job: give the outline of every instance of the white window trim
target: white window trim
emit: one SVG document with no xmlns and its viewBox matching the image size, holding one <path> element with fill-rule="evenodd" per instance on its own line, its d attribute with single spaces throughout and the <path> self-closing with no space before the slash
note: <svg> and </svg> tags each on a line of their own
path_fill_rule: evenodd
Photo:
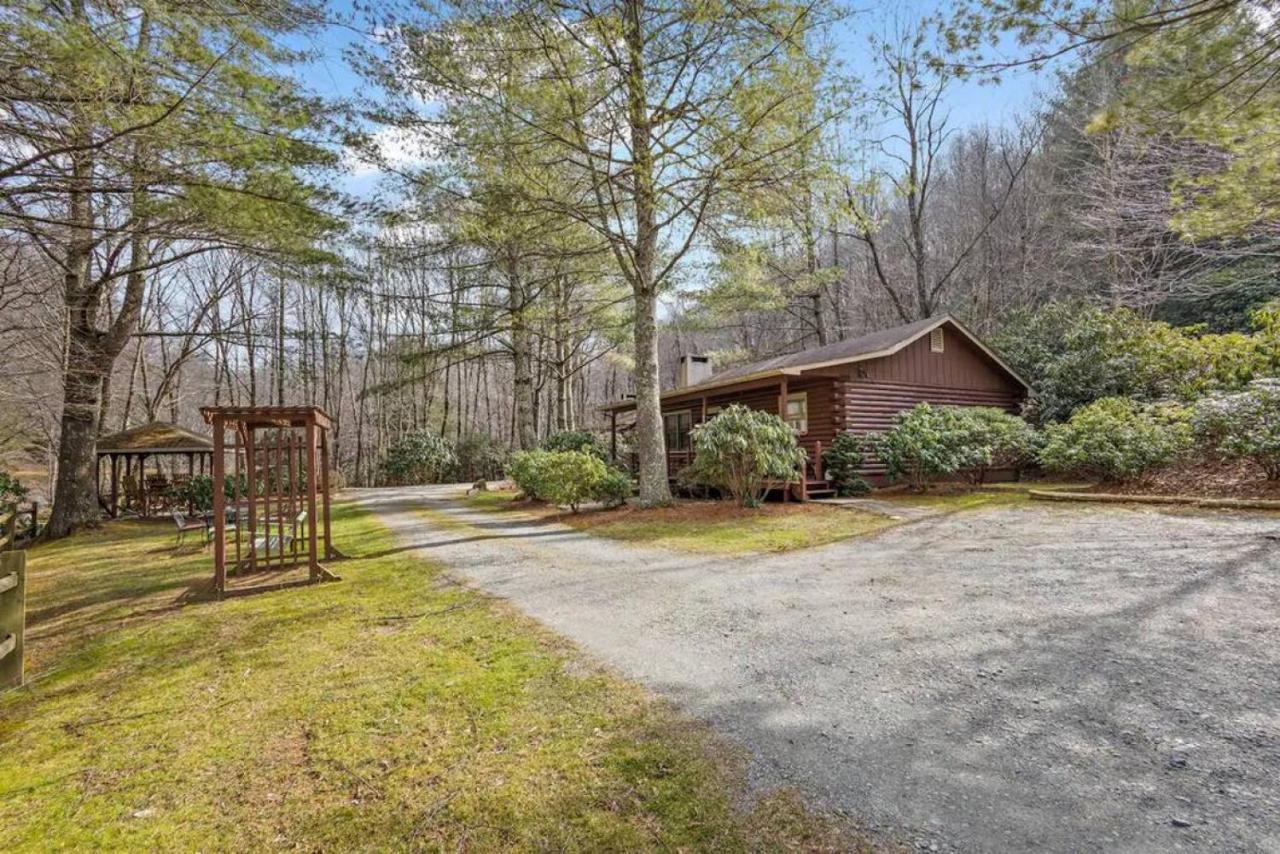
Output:
<svg viewBox="0 0 1280 854">
<path fill-rule="evenodd" d="M 805 435 L 808 431 L 808 417 L 807 392 L 796 392 L 796 393 L 787 394 L 783 416 L 784 421 L 799 435 Z M 799 401 L 803 403 L 803 417 L 797 421 L 787 417 L 790 404 L 794 401 Z"/>
</svg>

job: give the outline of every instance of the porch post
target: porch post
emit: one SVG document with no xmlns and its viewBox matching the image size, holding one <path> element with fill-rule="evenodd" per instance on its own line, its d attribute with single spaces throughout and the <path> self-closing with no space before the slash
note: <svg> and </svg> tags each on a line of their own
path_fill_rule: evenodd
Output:
<svg viewBox="0 0 1280 854">
<path fill-rule="evenodd" d="M 612 409 L 610 416 L 611 438 L 611 456 L 612 462 L 616 464 L 618 460 L 617 447 L 617 409 Z"/>
<path fill-rule="evenodd" d="M 117 518 L 119 514 L 119 456 L 115 454 L 110 455 L 111 473 L 110 491 L 111 501 L 111 510 L 110 514 L 111 518 Z"/>
<path fill-rule="evenodd" d="M 779 386 L 778 411 L 778 417 L 785 422 L 786 418 L 786 404 L 788 393 L 788 381 L 786 375 L 782 375 Z M 785 504 L 789 499 L 789 481 L 783 483 L 782 494 L 782 500 Z"/>
</svg>

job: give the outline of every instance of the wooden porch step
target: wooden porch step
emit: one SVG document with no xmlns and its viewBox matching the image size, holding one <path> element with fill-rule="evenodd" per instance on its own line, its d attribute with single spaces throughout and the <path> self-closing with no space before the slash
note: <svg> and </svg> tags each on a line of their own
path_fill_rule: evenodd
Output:
<svg viewBox="0 0 1280 854">
<path fill-rule="evenodd" d="M 836 494 L 836 490 L 825 480 L 809 478 L 805 480 L 804 497 L 809 500 L 820 498 L 832 497 Z"/>
</svg>

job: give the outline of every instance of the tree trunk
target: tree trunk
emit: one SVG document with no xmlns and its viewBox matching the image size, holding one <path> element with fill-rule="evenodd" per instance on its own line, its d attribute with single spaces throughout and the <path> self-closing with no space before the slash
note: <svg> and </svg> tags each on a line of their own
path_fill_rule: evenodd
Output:
<svg viewBox="0 0 1280 854">
<path fill-rule="evenodd" d="M 639 460 L 639 498 L 642 506 L 659 506 L 671 503 L 671 494 L 668 479 L 659 388 L 659 368 L 657 348 L 656 295 L 650 290 L 647 295 L 639 293 L 635 294 L 635 366 L 636 422 L 634 431 Z"/>
<path fill-rule="evenodd" d="M 531 337 L 527 321 L 525 296 L 523 283 L 518 276 L 509 273 L 509 305 L 511 316 L 511 346 L 513 365 L 513 381 L 514 403 L 513 411 L 515 440 L 520 450 L 530 450 L 537 446 L 537 430 L 534 411 L 531 351 Z"/>
<path fill-rule="evenodd" d="M 72 183 L 68 198 L 68 222 L 72 225 L 67 243 L 64 290 L 67 307 L 66 360 L 64 371 L 64 396 L 57 470 L 51 516 L 45 532 L 48 538 L 66 537 L 77 527 L 96 519 L 95 452 L 103 373 L 98 367 L 98 334 L 95 328 L 99 299 L 89 281 L 89 264 L 93 247 L 93 216 L 89 185 L 92 173 L 92 162 L 87 154 L 72 155 Z"/>
<path fill-rule="evenodd" d="M 660 380 L 657 347 L 657 291 L 653 280 L 657 245 L 655 182 L 652 132 L 648 106 L 642 25 L 642 0 L 631 0 L 626 4 L 623 24 L 628 62 L 627 92 L 629 125 L 633 162 L 635 242 L 633 280 L 636 413 L 635 435 L 639 459 L 639 501 L 645 508 L 671 503 L 660 401 Z"/>
<path fill-rule="evenodd" d="M 57 471 L 51 517 L 46 528 L 46 536 L 52 539 L 68 536 L 74 529 L 97 520 L 96 444 L 101 392 L 104 374 L 96 357 L 96 334 L 73 329 L 64 387 L 64 397 Z"/>
<path fill-rule="evenodd" d="M 568 365 L 570 349 L 567 330 L 568 301 L 569 289 L 566 285 L 563 277 L 557 277 L 555 291 L 554 335 L 555 381 L 555 425 L 557 433 L 570 430 L 569 371 Z"/>
</svg>

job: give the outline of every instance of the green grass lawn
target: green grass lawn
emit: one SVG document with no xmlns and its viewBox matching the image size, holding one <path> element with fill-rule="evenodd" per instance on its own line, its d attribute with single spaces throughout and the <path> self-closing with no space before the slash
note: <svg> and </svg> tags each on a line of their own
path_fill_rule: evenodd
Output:
<svg viewBox="0 0 1280 854">
<path fill-rule="evenodd" d="M 986 507 L 1019 506 L 1030 502 L 1030 489 L 1059 489 L 1078 488 L 1081 484 L 1052 481 L 1021 481 L 985 484 L 980 487 L 969 488 L 959 484 L 947 484 L 936 486 L 923 493 L 895 490 L 873 492 L 868 497 L 892 503 L 935 509 L 946 512 L 980 509 Z"/>
<path fill-rule="evenodd" d="M 513 505 L 514 491 L 494 491 L 474 493 L 466 499 L 473 506 L 488 510 L 517 510 L 545 517 L 550 515 L 573 527 L 603 537 L 671 549 L 710 554 L 737 554 L 786 551 L 816 546 L 878 531 L 896 523 L 882 514 L 847 508 L 795 503 L 769 503 L 759 508 L 742 508 L 724 501 L 681 501 L 672 507 L 649 509 L 629 507 L 606 511 L 589 509 L 576 514 L 545 506 Z"/>
<path fill-rule="evenodd" d="M 976 490 L 915 493 L 911 492 L 896 492 L 872 495 L 876 499 L 890 503 L 916 507 L 924 507 L 945 512 L 971 510 L 996 506 L 1014 506 L 1027 504 L 1031 500 L 1028 492 L 1013 490 Z"/>
<path fill-rule="evenodd" d="M 211 573 L 207 552 L 174 549 L 168 528 L 123 522 L 30 552 L 28 686 L 0 697 L 0 851 L 76 848 L 222 850 L 278 849 L 673 850 L 846 849 L 853 840 L 782 793 L 746 805 L 739 764 L 709 734 L 631 684 L 592 665 L 568 644 L 500 603 L 452 582 L 437 566 L 404 552 L 376 520 L 345 506 L 337 510 L 335 542 L 355 558 L 333 565 L 343 581 L 218 602 L 185 602 L 182 594 Z"/>
</svg>

